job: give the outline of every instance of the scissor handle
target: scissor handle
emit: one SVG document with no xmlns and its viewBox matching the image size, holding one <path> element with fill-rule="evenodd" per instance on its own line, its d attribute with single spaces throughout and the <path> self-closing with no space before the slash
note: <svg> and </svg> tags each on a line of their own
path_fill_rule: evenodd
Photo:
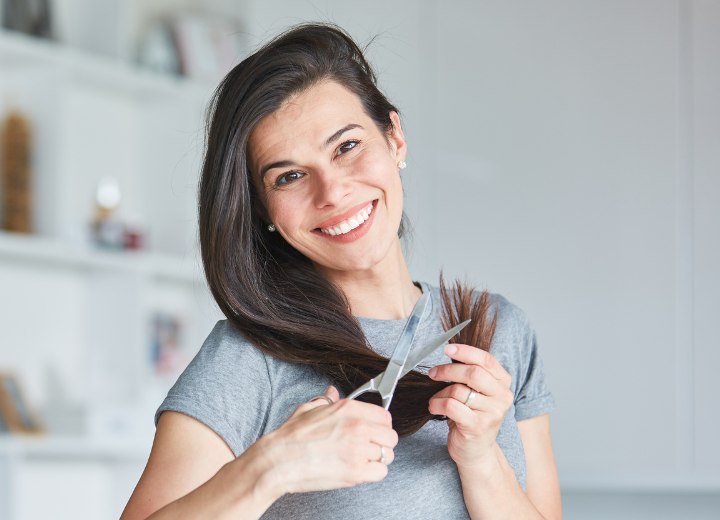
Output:
<svg viewBox="0 0 720 520">
<path fill-rule="evenodd" d="M 372 391 L 377 392 L 375 385 L 375 377 L 359 387 L 349 395 L 346 397 L 349 399 L 354 399 L 363 394 Z"/>
</svg>

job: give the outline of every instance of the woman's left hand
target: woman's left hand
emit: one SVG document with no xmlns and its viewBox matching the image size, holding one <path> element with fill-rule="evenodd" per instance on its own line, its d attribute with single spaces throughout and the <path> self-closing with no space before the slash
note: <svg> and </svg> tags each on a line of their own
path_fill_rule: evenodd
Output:
<svg viewBox="0 0 720 520">
<path fill-rule="evenodd" d="M 447 416 L 449 425 L 448 450 L 451 457 L 460 468 L 482 464 L 486 458 L 493 456 L 498 432 L 506 413 L 512 405 L 514 398 L 511 389 L 511 376 L 500 364 L 494 356 L 478 348 L 462 344 L 451 344 L 445 347 L 445 353 L 452 359 L 460 362 L 433 367 L 428 374 L 432 379 L 440 381 L 449 381 L 454 383 L 434 395 L 429 402 L 429 411 L 433 414 Z"/>
</svg>

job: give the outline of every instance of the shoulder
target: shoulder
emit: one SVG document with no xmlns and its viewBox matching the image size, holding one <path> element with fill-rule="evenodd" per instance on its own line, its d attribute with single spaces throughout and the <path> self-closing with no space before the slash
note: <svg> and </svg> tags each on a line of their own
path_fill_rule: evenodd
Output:
<svg viewBox="0 0 720 520">
<path fill-rule="evenodd" d="M 219 403 L 236 401 L 241 398 L 241 393 L 247 393 L 249 389 L 258 389 L 262 392 L 267 392 L 271 385 L 267 358 L 263 352 L 249 341 L 228 320 L 222 320 L 216 324 L 193 359 L 185 369 L 169 392 L 168 398 L 193 400 L 204 406 L 219 406 Z"/>
<path fill-rule="evenodd" d="M 272 384 L 265 355 L 227 321 L 220 321 L 215 326 L 196 355 L 177 380 L 156 412 L 155 419 L 157 425 L 161 413 L 165 411 L 175 411 L 191 417 L 204 424 L 217 433 L 237 455 L 249 446 L 262 432 L 267 419 L 267 414 L 272 398 Z"/>
<path fill-rule="evenodd" d="M 193 367 L 197 369 L 209 368 L 220 373 L 235 372 L 235 368 L 239 365 L 246 367 L 251 366 L 266 367 L 268 362 L 266 355 L 250 341 L 235 327 L 227 320 L 222 320 L 217 322 L 188 368 Z"/>
</svg>

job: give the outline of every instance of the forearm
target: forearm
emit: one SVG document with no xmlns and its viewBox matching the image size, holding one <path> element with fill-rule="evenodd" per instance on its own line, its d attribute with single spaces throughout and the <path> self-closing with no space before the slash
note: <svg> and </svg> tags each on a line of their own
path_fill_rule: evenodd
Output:
<svg viewBox="0 0 720 520">
<path fill-rule="evenodd" d="M 281 494 L 269 483 L 267 462 L 257 454 L 258 450 L 252 447 L 238 458 L 222 467 L 211 479 L 188 494 L 170 503 L 149 517 L 148 520 L 213 518 L 218 519 L 258 519 Z"/>
<path fill-rule="evenodd" d="M 518 482 L 514 472 L 499 446 L 495 444 L 493 451 L 483 462 L 472 466 L 458 467 L 461 480 L 465 504 L 471 519 L 475 520 L 526 519 L 536 519 L 540 520 L 544 518 L 534 506 L 523 491 Z"/>
</svg>

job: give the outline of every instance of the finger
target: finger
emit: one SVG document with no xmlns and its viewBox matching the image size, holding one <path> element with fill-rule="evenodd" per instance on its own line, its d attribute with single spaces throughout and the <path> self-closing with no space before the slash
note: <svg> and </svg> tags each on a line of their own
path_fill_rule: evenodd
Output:
<svg viewBox="0 0 720 520">
<path fill-rule="evenodd" d="M 306 402 L 299 405 L 290 417 L 291 419 L 316 408 L 333 404 L 339 400 L 339 394 L 336 388 L 331 385 L 326 389 L 324 393 L 313 397 Z"/>
<path fill-rule="evenodd" d="M 372 442 L 374 443 L 367 443 L 363 448 L 363 452 L 362 456 L 364 461 L 373 463 L 378 462 L 387 465 L 391 464 L 395 458 L 394 451 L 392 447 L 387 446 Z"/>
<path fill-rule="evenodd" d="M 392 417 L 389 411 L 377 405 L 360 401 L 348 399 L 340 399 L 334 408 L 337 413 L 341 413 L 359 417 L 369 422 L 380 424 L 386 426 L 392 425 Z"/>
<path fill-rule="evenodd" d="M 445 347 L 445 353 L 452 359 L 465 364 L 481 366 L 498 380 L 510 382 L 511 376 L 497 360 L 492 354 L 481 349 L 471 346 L 463 344 L 450 344 Z"/>
<path fill-rule="evenodd" d="M 439 398 L 442 399 L 452 399 L 460 403 L 473 411 L 505 414 L 512 404 L 513 397 L 510 391 L 506 390 L 497 396 L 490 397 L 481 393 L 473 391 L 472 398 L 470 394 L 471 389 L 465 385 L 459 384 L 455 384 L 447 387 L 434 395 L 431 399 Z"/>
<path fill-rule="evenodd" d="M 326 390 L 324 394 L 326 397 L 330 398 L 333 402 L 337 402 L 340 398 L 340 396 L 338 390 L 332 385 L 330 385 Z"/>
<path fill-rule="evenodd" d="M 397 445 L 399 439 L 396 431 L 392 429 L 390 424 L 371 422 L 364 417 L 360 416 L 348 416 L 340 423 L 338 432 L 342 438 L 347 439 L 352 445 L 361 445 L 369 442 L 393 448 Z"/>
<path fill-rule="evenodd" d="M 457 424 L 466 427 L 473 424 L 475 418 L 472 410 L 457 400 L 452 398 L 434 397 L 430 399 L 428 408 L 431 414 L 438 415 L 444 415 Z"/>
<path fill-rule="evenodd" d="M 454 363 L 452 364 L 440 365 L 432 368 L 428 374 L 432 379 L 440 381 L 448 381 L 465 385 L 480 393 L 490 396 L 498 395 L 510 388 L 505 383 L 495 378 L 486 370 L 482 367 L 477 365 L 468 365 L 460 363 Z"/>
</svg>

